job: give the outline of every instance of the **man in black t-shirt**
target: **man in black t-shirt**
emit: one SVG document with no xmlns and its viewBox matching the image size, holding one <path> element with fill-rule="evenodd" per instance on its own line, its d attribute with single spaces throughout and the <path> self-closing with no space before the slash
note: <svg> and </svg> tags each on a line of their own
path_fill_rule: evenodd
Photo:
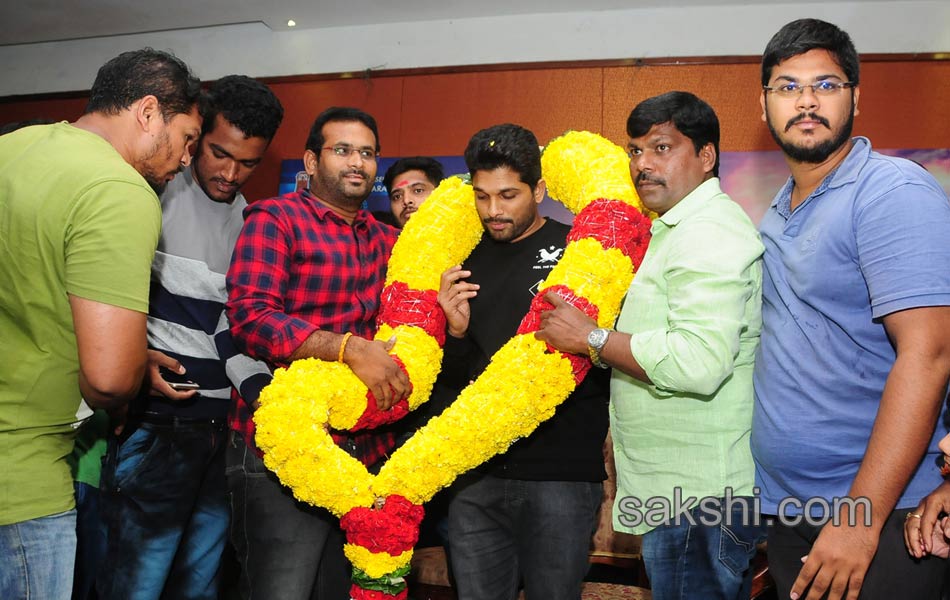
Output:
<svg viewBox="0 0 950 600">
<path fill-rule="evenodd" d="M 452 566 L 459 597 L 468 600 L 514 599 L 521 581 L 528 600 L 578 600 L 588 565 L 588 550 L 602 496 L 602 481 L 606 478 L 602 450 L 607 428 L 608 372 L 596 368 L 537 430 L 476 471 L 458 479 L 449 506 L 449 536 Z M 448 333 L 440 385 L 459 390 L 483 371 L 493 354 L 514 335 L 540 285 L 563 253 L 569 226 L 540 216 L 538 206 L 545 194 L 537 139 L 529 130 L 508 123 L 480 131 L 471 139 L 464 155 L 473 180 L 477 209 L 486 234 L 464 265 L 451 268 L 443 274 L 438 299 L 446 314 Z"/>
</svg>

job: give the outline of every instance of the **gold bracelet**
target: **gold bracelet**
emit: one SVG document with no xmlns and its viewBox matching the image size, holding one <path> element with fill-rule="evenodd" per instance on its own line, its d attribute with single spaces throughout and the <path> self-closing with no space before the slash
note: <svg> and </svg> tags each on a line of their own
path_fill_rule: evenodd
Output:
<svg viewBox="0 0 950 600">
<path fill-rule="evenodd" d="M 343 336 L 339 350 L 338 357 L 338 362 L 343 362 L 343 359 L 346 345 L 349 338 L 353 335 L 351 332 L 346 332 Z"/>
</svg>

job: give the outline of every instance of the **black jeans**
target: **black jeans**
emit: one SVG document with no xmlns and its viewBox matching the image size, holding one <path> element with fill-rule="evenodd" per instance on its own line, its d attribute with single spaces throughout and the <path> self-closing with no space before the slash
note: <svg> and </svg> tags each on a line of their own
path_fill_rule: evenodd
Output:
<svg viewBox="0 0 950 600">
<path fill-rule="evenodd" d="M 517 597 L 519 581 L 523 581 L 527 600 L 580 600 L 583 580 L 589 568 L 588 554 L 591 537 L 596 527 L 596 515 L 602 499 L 603 487 L 601 482 L 539 481 L 508 479 L 473 473 L 457 480 L 449 507 L 448 526 L 453 571 L 459 600 L 512 600 Z"/>
<path fill-rule="evenodd" d="M 273 473 L 266 469 L 261 458 L 247 445 L 240 434 L 232 431 L 226 451 L 226 472 L 232 512 L 231 538 L 241 569 L 238 587 L 243 600 L 349 600 L 350 567 L 343 553 L 344 538 L 337 519 L 324 509 L 311 506 L 296 500 L 288 488 L 284 487 Z"/>
<path fill-rule="evenodd" d="M 892 511 L 882 530 L 877 551 L 865 576 L 860 595 L 860 600 L 891 600 L 903 598 L 918 600 L 940 600 L 945 570 L 947 566 L 945 559 L 930 557 L 919 560 L 912 557 L 906 550 L 903 538 L 903 521 L 909 509 Z M 802 567 L 801 558 L 809 553 L 822 528 L 804 523 L 794 526 L 784 525 L 776 521 L 768 527 L 768 553 L 769 569 L 776 583 L 779 598 L 788 598 L 792 586 Z"/>
</svg>

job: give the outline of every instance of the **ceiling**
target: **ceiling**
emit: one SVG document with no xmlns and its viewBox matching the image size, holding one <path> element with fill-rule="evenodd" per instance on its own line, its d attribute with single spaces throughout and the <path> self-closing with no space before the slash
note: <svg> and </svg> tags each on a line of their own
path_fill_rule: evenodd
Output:
<svg viewBox="0 0 950 600">
<path fill-rule="evenodd" d="M 584 0 L 481 0 L 477 1 L 399 0 L 386 2 L 378 0 L 348 0 L 344 2 L 331 2 L 327 0 L 168 0 L 156 1 L 101 0 L 4 0 L 0 5 L 0 46 L 209 27 L 245 23 L 262 23 L 274 30 L 287 30 L 289 18 L 295 20 L 298 28 L 308 29 L 475 18 L 479 17 L 549 13 L 590 12 L 639 8 L 658 8 L 727 5 L 769 5 L 769 0 Z"/>
</svg>

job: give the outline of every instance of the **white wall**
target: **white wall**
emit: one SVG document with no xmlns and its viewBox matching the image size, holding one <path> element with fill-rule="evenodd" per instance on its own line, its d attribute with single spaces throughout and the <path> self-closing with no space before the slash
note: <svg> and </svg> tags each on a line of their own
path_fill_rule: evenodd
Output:
<svg viewBox="0 0 950 600">
<path fill-rule="evenodd" d="M 702 7 L 527 15 L 321 29 L 274 31 L 259 23 L 146 34 L 0 47 L 0 96 L 88 90 L 100 65 L 120 52 L 145 46 L 171 50 L 185 60 L 204 81 L 235 72 L 259 77 L 421 67 L 545 61 L 760 54 L 769 38 L 785 23 L 799 17 L 817 17 L 836 23 L 851 34 L 860 53 L 950 52 L 950 1 L 891 2 L 832 2 L 821 4 L 776 3 L 771 5 Z"/>
</svg>

